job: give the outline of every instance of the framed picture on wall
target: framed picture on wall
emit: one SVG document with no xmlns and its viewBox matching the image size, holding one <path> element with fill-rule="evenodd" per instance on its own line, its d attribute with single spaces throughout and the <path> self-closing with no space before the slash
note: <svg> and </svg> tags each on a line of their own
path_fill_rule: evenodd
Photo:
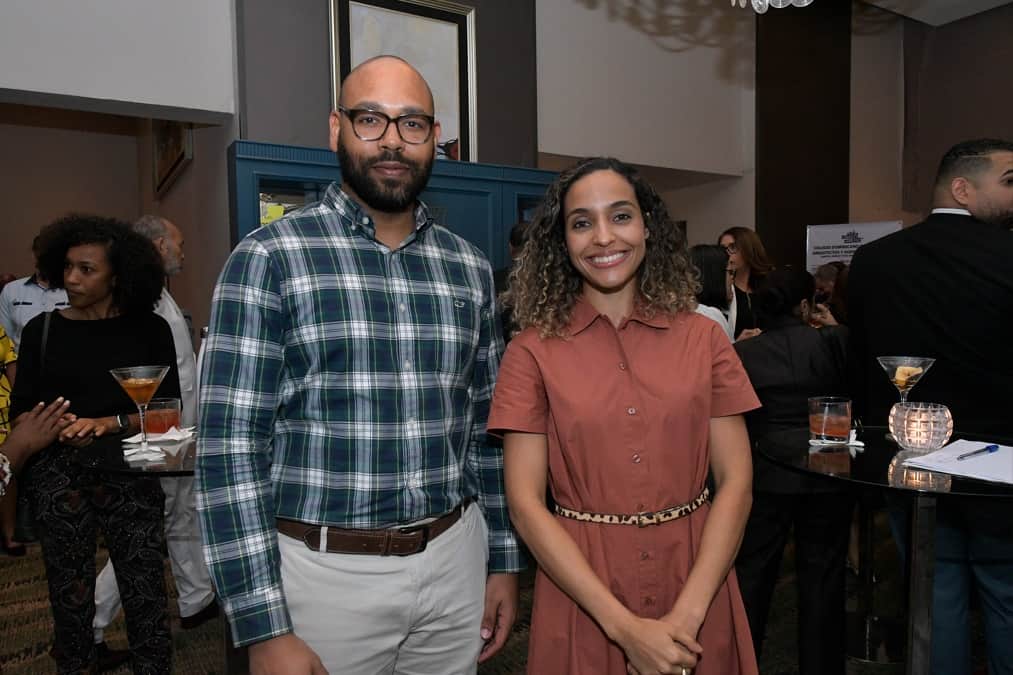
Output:
<svg viewBox="0 0 1013 675">
<path fill-rule="evenodd" d="M 332 79 L 333 106 L 336 110 L 340 95 L 341 83 L 353 67 L 374 56 L 390 54 L 403 58 L 419 70 L 432 89 L 435 101 L 435 116 L 442 128 L 437 153 L 438 158 L 477 161 L 475 22 L 475 8 L 447 0 L 330 0 Z"/>
<path fill-rule="evenodd" d="M 160 199 L 193 158 L 193 130 L 189 124 L 175 121 L 152 120 L 152 136 L 153 182 L 155 197 Z"/>
</svg>

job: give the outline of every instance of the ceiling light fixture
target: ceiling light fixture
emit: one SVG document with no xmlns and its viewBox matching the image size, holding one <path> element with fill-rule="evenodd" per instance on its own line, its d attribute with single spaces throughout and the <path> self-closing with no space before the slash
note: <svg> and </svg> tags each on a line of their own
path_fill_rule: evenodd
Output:
<svg viewBox="0 0 1013 675">
<path fill-rule="evenodd" d="M 743 8 L 747 7 L 747 2 L 751 3 L 752 7 L 756 13 L 761 14 L 765 13 L 771 7 L 778 9 L 790 6 L 803 7 L 810 5 L 814 0 L 731 0 L 731 5 Z"/>
</svg>

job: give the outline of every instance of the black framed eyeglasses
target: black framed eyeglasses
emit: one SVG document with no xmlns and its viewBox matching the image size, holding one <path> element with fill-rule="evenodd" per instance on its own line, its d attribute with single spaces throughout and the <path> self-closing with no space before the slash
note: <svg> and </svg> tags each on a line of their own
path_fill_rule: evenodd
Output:
<svg viewBox="0 0 1013 675">
<path fill-rule="evenodd" d="M 732 255 L 738 253 L 738 247 L 736 243 L 731 243 L 723 247 L 728 255 Z"/>
<path fill-rule="evenodd" d="M 385 135 L 391 122 L 394 122 L 400 136 L 403 141 L 410 144 L 423 144 L 431 138 L 435 121 L 433 116 L 420 113 L 406 113 L 393 118 L 380 111 L 359 108 L 349 109 L 339 106 L 338 110 L 347 116 L 351 123 L 353 131 L 360 140 L 367 141 L 377 141 Z"/>
</svg>

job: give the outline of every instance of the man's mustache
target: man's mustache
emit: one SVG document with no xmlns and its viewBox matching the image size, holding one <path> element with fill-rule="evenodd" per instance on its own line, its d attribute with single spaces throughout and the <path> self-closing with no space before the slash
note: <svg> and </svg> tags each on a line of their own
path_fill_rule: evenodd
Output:
<svg viewBox="0 0 1013 675">
<path fill-rule="evenodd" d="M 421 168 L 419 163 L 411 159 L 405 157 L 402 153 L 388 150 L 386 150 L 379 155 L 370 159 L 367 163 L 370 167 L 382 162 L 398 162 L 406 165 L 410 167 L 414 170 Z"/>
</svg>

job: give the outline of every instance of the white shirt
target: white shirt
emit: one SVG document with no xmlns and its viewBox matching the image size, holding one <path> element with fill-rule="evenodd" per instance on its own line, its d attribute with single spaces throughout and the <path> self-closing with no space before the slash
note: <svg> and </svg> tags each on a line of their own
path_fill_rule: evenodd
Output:
<svg viewBox="0 0 1013 675">
<path fill-rule="evenodd" d="M 968 210 L 960 208 L 945 208 L 941 207 L 932 209 L 931 214 L 952 214 L 956 215 L 973 216 Z"/>
<path fill-rule="evenodd" d="M 17 348 L 20 344 L 20 339 L 23 328 L 34 317 L 42 313 L 69 307 L 67 296 L 64 289 L 43 288 L 36 283 L 34 275 L 17 279 L 6 284 L 0 294 L 0 323 Z"/>
<path fill-rule="evenodd" d="M 732 334 L 733 326 L 730 326 L 728 321 L 723 312 L 714 307 L 700 304 L 698 304 L 695 311 L 698 313 L 711 319 L 720 325 L 725 334 L 729 337 L 730 341 L 734 341 Z"/>
<path fill-rule="evenodd" d="M 162 293 L 154 309 L 155 313 L 165 319 L 170 327 L 173 338 L 176 355 L 181 397 L 181 414 L 180 421 L 183 427 L 195 425 L 197 416 L 196 407 L 196 366 L 194 353 L 187 323 L 180 309 L 166 288 Z"/>
</svg>

